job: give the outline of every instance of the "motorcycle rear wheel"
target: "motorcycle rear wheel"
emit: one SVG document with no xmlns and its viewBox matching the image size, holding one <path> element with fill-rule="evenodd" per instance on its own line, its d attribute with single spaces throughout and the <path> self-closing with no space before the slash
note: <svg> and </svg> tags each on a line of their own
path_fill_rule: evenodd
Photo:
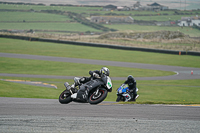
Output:
<svg viewBox="0 0 200 133">
<path fill-rule="evenodd" d="M 72 100 L 70 92 L 68 90 L 64 90 L 60 95 L 59 98 L 59 102 L 62 104 L 67 104 L 71 102 Z"/>
<path fill-rule="evenodd" d="M 98 94 L 96 94 L 96 91 L 90 94 L 90 96 L 88 100 L 89 103 L 92 104 L 97 104 L 103 101 L 107 96 L 108 91 L 105 89 L 101 88 L 101 90 L 100 88 Z"/>
</svg>

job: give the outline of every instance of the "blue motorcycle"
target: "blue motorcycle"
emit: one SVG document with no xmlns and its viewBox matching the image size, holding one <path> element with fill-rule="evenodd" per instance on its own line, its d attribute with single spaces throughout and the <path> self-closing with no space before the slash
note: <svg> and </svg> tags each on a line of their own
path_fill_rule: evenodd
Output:
<svg viewBox="0 0 200 133">
<path fill-rule="evenodd" d="M 128 89 L 128 86 L 125 84 L 121 85 L 117 90 L 117 97 L 116 102 L 122 101 L 126 102 L 130 100 L 131 99 L 129 87 Z"/>
<path fill-rule="evenodd" d="M 117 97 L 116 102 L 120 102 L 121 101 L 126 102 L 130 100 L 131 100 L 130 90 L 127 84 L 122 84 L 117 90 Z M 137 99 L 139 95 L 137 95 L 135 99 Z M 138 91 L 138 88 L 136 88 L 136 91 Z"/>
</svg>

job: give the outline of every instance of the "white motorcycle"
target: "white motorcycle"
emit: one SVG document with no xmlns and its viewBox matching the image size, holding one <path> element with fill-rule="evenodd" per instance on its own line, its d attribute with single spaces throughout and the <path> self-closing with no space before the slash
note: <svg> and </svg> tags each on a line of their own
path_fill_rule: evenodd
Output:
<svg viewBox="0 0 200 133">
<path fill-rule="evenodd" d="M 87 82 L 84 84 L 82 84 L 75 88 L 72 88 L 67 82 L 65 83 L 66 89 L 60 94 L 59 98 L 59 102 L 62 104 L 67 104 L 73 101 L 75 102 L 88 103 L 93 104 L 97 104 L 101 102 L 107 97 L 107 93 L 112 91 L 112 83 L 110 77 L 103 74 L 102 76 L 96 79 L 93 79 L 93 78 L 88 82 Z M 73 93 L 77 93 L 77 97 L 75 98 L 74 99 L 71 95 L 75 94 Z M 80 79 L 80 78 L 75 77 L 74 80 L 74 82 L 78 82 L 76 81 Z"/>
</svg>

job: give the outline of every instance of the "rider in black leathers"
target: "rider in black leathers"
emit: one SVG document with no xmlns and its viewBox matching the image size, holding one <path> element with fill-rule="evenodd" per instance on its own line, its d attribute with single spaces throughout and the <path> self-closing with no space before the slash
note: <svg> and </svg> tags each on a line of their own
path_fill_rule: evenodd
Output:
<svg viewBox="0 0 200 133">
<path fill-rule="evenodd" d="M 100 76 L 101 74 L 99 70 L 94 70 L 96 71 L 89 71 L 89 74 L 92 76 L 88 77 L 83 77 L 78 80 L 75 84 L 75 86 L 86 83 L 86 82 L 90 81 L 92 77 L 95 78 L 101 77 Z"/>
<path fill-rule="evenodd" d="M 93 71 L 89 71 L 89 74 L 92 76 L 88 77 L 83 77 L 78 80 L 73 84 L 72 85 L 71 87 L 73 88 L 77 86 L 85 83 L 91 80 L 91 78 L 95 79 L 96 78 L 100 78 L 102 74 L 104 74 L 108 76 L 109 76 L 110 73 L 108 68 L 106 67 L 102 67 L 100 71 L 98 70 Z M 83 89 L 79 89 L 77 93 L 72 96 L 72 98 L 76 98 L 78 94 L 79 95 L 82 95 L 80 94 L 84 92 L 86 88 L 81 88 Z"/>
<path fill-rule="evenodd" d="M 128 84 L 130 90 L 131 100 L 129 101 L 135 101 L 136 95 L 137 97 L 136 85 L 136 81 L 133 77 L 132 75 L 129 75 L 127 79 L 124 83 L 124 84 Z"/>
<path fill-rule="evenodd" d="M 102 67 L 100 71 L 98 70 L 93 71 L 89 71 L 89 74 L 92 76 L 88 77 L 83 77 L 79 79 L 81 80 L 78 80 L 75 84 L 75 86 L 86 83 L 86 82 L 90 81 L 93 76 L 94 79 L 97 78 L 101 77 L 102 74 L 104 74 L 108 76 L 109 76 L 109 72 L 110 73 L 108 68 L 104 67 Z"/>
</svg>

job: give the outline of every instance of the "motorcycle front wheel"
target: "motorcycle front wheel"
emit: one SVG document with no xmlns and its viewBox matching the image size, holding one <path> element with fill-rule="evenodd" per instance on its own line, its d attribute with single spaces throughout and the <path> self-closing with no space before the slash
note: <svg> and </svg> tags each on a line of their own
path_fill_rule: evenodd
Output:
<svg viewBox="0 0 200 133">
<path fill-rule="evenodd" d="M 94 92 L 90 94 L 88 101 L 90 104 L 97 104 L 103 101 L 107 96 L 108 91 L 105 89 L 101 88 L 100 90 L 99 88 L 98 94 L 95 90 Z"/>
<path fill-rule="evenodd" d="M 62 104 L 67 104 L 72 101 L 71 95 L 69 91 L 68 90 L 64 90 L 60 95 L 59 98 L 59 102 Z"/>
<path fill-rule="evenodd" d="M 118 95 L 117 100 L 116 98 L 116 102 L 119 102 L 121 100 L 121 96 Z"/>
</svg>

